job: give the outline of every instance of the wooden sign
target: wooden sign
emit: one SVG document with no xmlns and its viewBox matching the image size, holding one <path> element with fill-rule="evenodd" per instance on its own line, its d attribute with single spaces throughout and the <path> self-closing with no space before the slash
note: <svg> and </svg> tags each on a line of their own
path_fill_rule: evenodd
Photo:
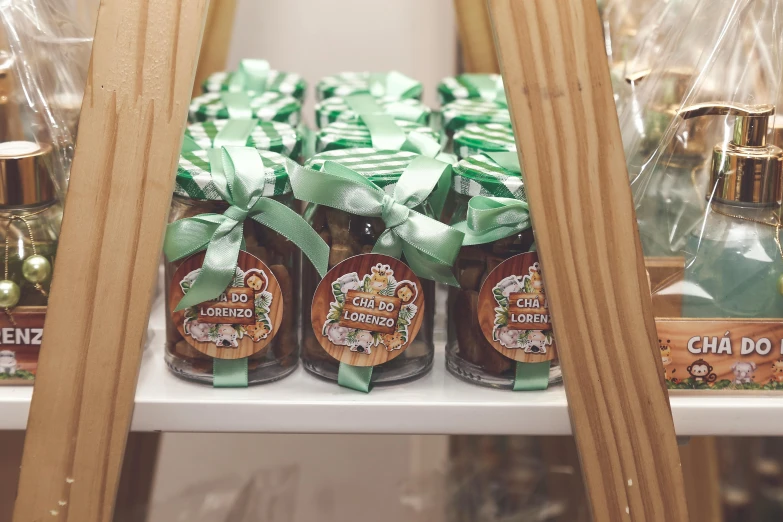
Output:
<svg viewBox="0 0 783 522">
<path fill-rule="evenodd" d="M 671 389 L 773 390 L 783 390 L 783 320 L 754 320 L 665 318 L 656 320 L 660 348 L 667 386 Z"/>
<path fill-rule="evenodd" d="M 237 359 L 250 356 L 266 348 L 278 332 L 284 314 L 283 297 L 277 280 L 270 269 L 262 261 L 246 252 L 240 251 L 234 280 L 224 293 L 215 300 L 205 302 L 179 311 L 174 310 L 200 272 L 205 256 L 203 252 L 187 258 L 177 267 L 169 289 L 169 311 L 171 319 L 184 339 L 197 350 L 211 357 L 222 359 Z"/>
<path fill-rule="evenodd" d="M 402 300 L 397 297 L 377 295 L 370 293 L 351 290 L 347 293 L 342 316 L 337 324 L 348 328 L 365 329 L 386 334 L 393 334 L 396 330 Z"/>
<path fill-rule="evenodd" d="M 362 254 L 343 261 L 329 271 L 319 285 L 314 295 L 311 312 L 312 327 L 321 346 L 333 357 L 343 363 L 355 366 L 375 366 L 393 359 L 403 352 L 417 335 L 422 322 L 425 303 L 421 283 L 408 266 L 395 258 L 378 254 Z"/>
<path fill-rule="evenodd" d="M 505 356 L 513 360 L 523 362 L 540 362 L 552 360 L 556 357 L 556 348 L 538 256 L 534 251 L 514 256 L 500 263 L 487 277 L 479 292 L 478 319 L 482 332 L 492 347 Z"/>
</svg>

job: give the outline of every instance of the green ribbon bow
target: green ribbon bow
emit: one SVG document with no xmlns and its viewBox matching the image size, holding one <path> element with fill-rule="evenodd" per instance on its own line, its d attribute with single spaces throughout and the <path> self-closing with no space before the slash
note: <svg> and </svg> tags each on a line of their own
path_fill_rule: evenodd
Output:
<svg viewBox="0 0 783 522">
<path fill-rule="evenodd" d="M 345 100 L 348 107 L 356 113 L 369 130 L 373 148 L 380 150 L 402 150 L 412 152 L 432 158 L 436 158 L 449 163 L 453 163 L 452 159 L 441 155 L 442 145 L 438 141 L 423 133 L 413 133 L 407 134 L 397 123 L 393 115 L 388 113 L 377 102 L 373 96 L 365 94 L 346 95 Z"/>
<path fill-rule="evenodd" d="M 462 244 L 463 234 L 449 226 L 414 210 L 437 191 L 448 190 L 451 176 L 451 165 L 434 159 L 418 156 L 412 161 L 399 178 L 391 195 L 360 174 L 336 162 L 326 161 L 320 172 L 291 163 L 289 175 L 295 196 L 301 200 L 342 210 L 351 214 L 368 217 L 380 217 L 387 227 L 377 240 L 372 252 L 399 258 L 404 255 L 410 267 L 419 277 L 458 286 L 451 269 Z"/>
<path fill-rule="evenodd" d="M 208 153 L 213 181 L 222 197 L 231 206 L 222 214 L 202 214 L 168 224 L 163 249 L 166 258 L 172 263 L 206 249 L 202 269 L 190 288 L 174 310 L 178 311 L 214 299 L 224 292 L 234 277 L 240 249 L 244 247 L 244 221 L 249 218 L 279 233 L 297 245 L 310 260 L 322 277 L 327 272 L 329 247 L 299 214 L 285 205 L 263 195 L 264 185 L 264 164 L 256 149 L 247 147 L 223 147 L 219 149 L 210 149 Z M 247 359 L 228 360 L 214 359 L 214 386 L 247 386 Z"/>
<path fill-rule="evenodd" d="M 474 90 L 478 92 L 481 99 L 489 101 L 493 101 L 507 107 L 507 101 L 504 89 L 502 78 L 492 78 L 486 74 L 476 74 L 466 73 L 461 76 L 467 85 Z"/>
<path fill-rule="evenodd" d="M 230 75 L 228 86 L 228 90 L 232 92 L 250 92 L 261 93 L 267 91 L 267 81 L 270 70 L 270 65 L 266 60 L 252 59 L 241 60 L 237 71 Z"/>
<path fill-rule="evenodd" d="M 396 71 L 382 73 L 371 73 L 369 76 L 369 93 L 375 97 L 406 98 L 414 97 L 420 86 L 419 82 Z"/>
</svg>

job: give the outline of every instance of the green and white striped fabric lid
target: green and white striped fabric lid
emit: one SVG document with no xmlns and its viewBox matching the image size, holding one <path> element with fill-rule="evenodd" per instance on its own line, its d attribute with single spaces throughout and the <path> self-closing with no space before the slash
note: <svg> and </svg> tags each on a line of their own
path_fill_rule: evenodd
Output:
<svg viewBox="0 0 783 522">
<path fill-rule="evenodd" d="M 507 107 L 499 103 L 477 99 L 459 99 L 443 106 L 441 113 L 442 117 L 443 125 L 447 132 L 453 133 L 472 123 L 498 123 L 511 126 L 510 114 Z"/>
<path fill-rule="evenodd" d="M 321 79 L 316 86 L 316 97 L 318 101 L 337 96 L 341 97 L 356 94 L 370 94 L 377 98 L 389 97 L 394 99 L 421 98 L 423 89 L 421 83 L 395 71 L 386 73 L 346 72 L 328 76 Z"/>
<path fill-rule="evenodd" d="M 301 115 L 301 103 L 291 96 L 273 92 L 266 92 L 256 96 L 248 96 L 244 93 L 211 92 L 201 95 L 192 100 L 189 111 L 189 118 L 191 122 L 202 122 L 218 119 L 241 118 L 254 118 L 266 121 L 277 121 L 287 123 L 295 127 L 299 124 Z"/>
<path fill-rule="evenodd" d="M 174 194 L 192 199 L 203 200 L 219 200 L 223 199 L 213 182 L 207 149 L 201 149 L 182 153 L 179 160 L 175 186 Z M 265 167 L 263 172 L 259 172 L 258 176 L 264 176 L 264 186 L 262 195 L 268 197 L 281 195 L 291 192 L 291 188 L 286 168 L 287 158 L 276 152 L 257 150 Z"/>
<path fill-rule="evenodd" d="M 289 73 L 273 70 L 269 70 L 267 78 L 267 83 L 264 92 L 275 92 L 291 96 L 295 98 L 301 102 L 304 98 L 307 86 L 305 80 L 298 74 Z M 230 92 L 246 92 L 252 95 L 260 94 L 252 89 L 244 89 L 239 85 L 232 83 L 232 79 L 236 72 L 218 72 L 210 75 L 202 84 L 202 90 L 204 93 L 225 91 Z"/>
<path fill-rule="evenodd" d="M 198 146 L 205 149 L 228 145 L 253 147 L 260 150 L 268 150 L 295 159 L 299 158 L 302 152 L 302 137 L 298 131 L 288 124 L 279 122 L 272 122 L 250 119 L 229 119 L 225 120 L 216 120 L 193 124 L 188 126 L 185 132 L 186 136 L 190 136 Z"/>
<path fill-rule="evenodd" d="M 497 74 L 464 74 L 454 77 L 446 77 L 439 83 L 437 88 L 441 104 L 446 104 L 458 99 L 472 99 L 477 98 L 492 101 L 496 99 L 496 95 L 502 87 L 502 77 Z M 495 84 L 495 89 L 487 89 L 480 83 Z M 474 80 L 478 78 L 484 80 L 484 82 L 478 82 Z"/>
<path fill-rule="evenodd" d="M 379 106 L 388 114 L 399 120 L 404 120 L 418 123 L 424 125 L 428 125 L 432 110 L 417 99 L 400 99 L 384 97 L 376 100 Z M 358 114 L 350 108 L 344 97 L 332 97 L 321 101 L 315 106 L 316 120 L 317 127 L 322 128 L 335 121 L 358 121 Z"/>
<path fill-rule="evenodd" d="M 454 151 L 461 158 L 465 158 L 483 152 L 499 152 L 504 151 L 513 152 L 517 151 L 512 128 L 506 125 L 497 123 L 490 123 L 488 124 L 471 124 L 458 131 L 454 135 Z"/>
<path fill-rule="evenodd" d="M 361 122 L 347 122 L 340 121 L 329 124 L 316 133 L 316 152 L 340 149 L 373 147 L 372 139 L 368 127 Z M 417 133 L 429 136 L 437 143 L 440 139 L 440 134 L 428 127 L 411 122 L 396 120 L 397 125 L 407 134 Z"/>
<path fill-rule="evenodd" d="M 388 192 L 392 190 L 402 173 L 418 154 L 404 151 L 381 151 L 371 148 L 360 148 L 358 149 L 348 149 L 334 150 L 320 153 L 312 157 L 305 166 L 315 170 L 321 170 L 325 161 L 333 161 L 351 169 L 364 176 Z"/>
<path fill-rule="evenodd" d="M 522 177 L 517 173 L 504 169 L 489 157 L 483 154 L 477 154 L 461 160 L 453 167 L 452 190 L 459 194 L 473 197 L 478 195 L 512 198 L 526 201 L 526 195 Z"/>
</svg>

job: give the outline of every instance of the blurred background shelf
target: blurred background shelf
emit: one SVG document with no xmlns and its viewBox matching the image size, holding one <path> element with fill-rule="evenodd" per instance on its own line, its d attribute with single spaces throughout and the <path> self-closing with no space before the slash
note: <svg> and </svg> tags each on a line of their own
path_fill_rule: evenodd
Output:
<svg viewBox="0 0 783 522">
<path fill-rule="evenodd" d="M 543 392 L 515 393 L 478 387 L 458 380 L 445 370 L 443 342 L 439 344 L 433 371 L 417 381 L 387 389 L 380 387 L 365 395 L 313 377 L 301 367 L 292 375 L 276 383 L 244 389 L 216 389 L 182 380 L 169 373 L 163 362 L 162 347 L 164 341 L 162 301 L 159 297 L 154 306 L 148 333 L 148 345 L 143 359 L 132 426 L 133 431 L 197 432 L 322 433 L 435 434 L 564 435 L 572 433 L 563 386 L 554 386 Z M 678 435 L 783 435 L 783 396 L 755 394 L 679 393 L 670 398 Z M 32 387 L 2 386 L 0 390 L 0 430 L 25 429 Z"/>
</svg>

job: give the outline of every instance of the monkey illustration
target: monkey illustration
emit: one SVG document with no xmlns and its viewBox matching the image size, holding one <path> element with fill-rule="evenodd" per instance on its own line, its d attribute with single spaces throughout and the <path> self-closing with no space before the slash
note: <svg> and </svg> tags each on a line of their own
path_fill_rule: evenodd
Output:
<svg viewBox="0 0 783 522">
<path fill-rule="evenodd" d="M 701 382 L 710 383 L 715 381 L 717 377 L 716 374 L 712 373 L 714 367 L 702 359 L 698 359 L 689 366 L 688 365 L 687 370 L 695 382 Z"/>
</svg>

